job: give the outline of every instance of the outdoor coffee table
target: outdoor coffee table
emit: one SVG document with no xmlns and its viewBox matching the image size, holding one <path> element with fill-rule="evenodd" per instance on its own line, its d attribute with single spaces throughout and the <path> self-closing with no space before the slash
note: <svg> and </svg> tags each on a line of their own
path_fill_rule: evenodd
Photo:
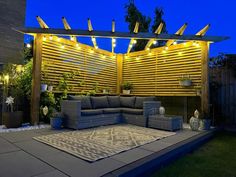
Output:
<svg viewBox="0 0 236 177">
<path fill-rule="evenodd" d="M 148 125 L 148 127 L 153 128 L 165 130 L 172 131 L 179 130 L 183 128 L 183 116 L 173 115 L 164 115 L 156 114 L 158 115 L 153 115 L 149 116 Z"/>
</svg>

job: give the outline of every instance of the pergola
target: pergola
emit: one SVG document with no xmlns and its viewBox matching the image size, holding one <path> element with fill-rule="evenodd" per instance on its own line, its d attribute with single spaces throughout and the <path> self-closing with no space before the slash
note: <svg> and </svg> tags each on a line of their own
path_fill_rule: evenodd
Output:
<svg viewBox="0 0 236 177">
<path fill-rule="evenodd" d="M 103 73 L 103 77 L 112 77 L 110 70 L 106 67 L 114 67 L 116 74 L 109 82 L 112 82 L 114 89 L 114 93 L 120 94 L 120 86 L 123 80 L 131 80 L 137 85 L 134 90 L 134 94 L 141 95 L 178 96 L 191 96 L 195 95 L 196 89 L 201 89 L 201 110 L 207 113 L 209 112 L 209 103 L 208 55 L 209 43 L 218 42 L 228 39 L 228 37 L 214 36 L 204 36 L 211 25 L 207 25 L 194 35 L 183 35 L 188 23 L 180 27 L 178 31 L 174 34 L 161 34 L 163 24 L 161 23 L 154 33 L 139 33 L 139 22 L 136 23 L 133 33 L 125 32 L 119 32 L 115 30 L 115 22 L 113 19 L 110 31 L 104 31 L 94 30 L 90 19 L 88 19 L 88 30 L 72 29 L 64 16 L 61 18 L 64 25 L 64 29 L 57 29 L 51 28 L 37 15 L 37 19 L 41 28 L 33 28 L 27 27 L 14 29 L 22 33 L 34 35 L 34 43 L 33 74 L 32 86 L 31 109 L 31 119 L 33 124 L 38 123 L 39 119 L 40 84 L 42 79 L 41 72 L 43 59 L 48 63 L 48 72 L 53 69 L 53 64 L 58 66 L 58 73 L 73 68 L 73 66 L 86 70 L 84 76 L 89 81 L 93 81 L 89 78 L 100 81 L 103 79 L 96 75 Z M 177 85 L 176 75 L 186 73 L 190 73 L 196 86 L 189 88 L 182 88 Z M 126 54 L 115 54 L 114 49 L 116 46 L 116 39 L 131 39 Z M 111 38 L 111 52 L 99 49 L 96 38 Z M 129 52 L 139 39 L 149 40 L 144 50 L 137 52 Z M 90 75 L 90 70 L 95 72 L 95 68 L 85 69 L 91 62 L 97 62 L 104 68 L 100 70 L 96 70 L 96 74 Z M 91 37 L 93 47 L 79 43 L 78 44 L 77 37 Z M 167 40 L 166 46 L 152 49 L 151 46 L 159 40 Z M 51 79 L 53 83 L 58 75 L 54 72 Z M 61 36 L 69 36 L 70 40 L 59 37 Z M 76 48 L 82 48 L 82 51 L 77 51 Z M 108 61 L 104 61 L 105 58 L 111 59 Z M 171 59 L 169 64 L 165 61 Z M 79 62 L 82 66 L 77 66 Z M 174 72 L 170 70 L 173 68 Z M 110 62 L 109 66 L 106 65 Z"/>
</svg>

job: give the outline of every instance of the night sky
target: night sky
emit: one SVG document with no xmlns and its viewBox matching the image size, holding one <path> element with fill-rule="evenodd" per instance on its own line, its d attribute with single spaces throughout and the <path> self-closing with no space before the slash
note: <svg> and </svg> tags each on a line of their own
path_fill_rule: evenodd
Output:
<svg viewBox="0 0 236 177">
<path fill-rule="evenodd" d="M 168 33 L 174 33 L 187 21 L 188 26 L 184 34 L 194 34 L 197 32 L 207 24 L 210 23 L 211 27 L 206 35 L 221 36 L 228 36 L 232 39 L 223 42 L 211 44 L 210 55 L 215 57 L 219 52 L 235 54 L 236 52 L 235 46 L 236 40 L 236 22 L 235 18 L 236 4 L 236 0 L 144 0 L 135 0 L 135 4 L 142 13 L 153 18 L 154 16 L 154 11 L 155 7 L 162 7 L 164 11 L 164 20 L 166 21 Z M 116 31 L 128 31 L 128 25 L 125 21 L 125 11 L 124 6 L 129 0 L 89 0 L 85 1 L 77 0 L 27 0 L 26 19 L 25 25 L 28 27 L 39 27 L 39 26 L 35 17 L 38 15 L 52 28 L 63 28 L 63 24 L 60 17 L 65 17 L 70 25 L 73 29 L 87 29 L 87 18 L 91 19 L 94 30 L 111 30 L 111 22 L 114 18 L 116 22 Z M 126 53 L 129 40 L 121 39 L 117 41 L 117 46 L 114 51 L 117 53 Z M 99 48 L 105 49 L 111 51 L 111 39 L 99 39 L 97 40 Z M 92 45 L 91 39 L 78 38 L 78 41 Z"/>
</svg>

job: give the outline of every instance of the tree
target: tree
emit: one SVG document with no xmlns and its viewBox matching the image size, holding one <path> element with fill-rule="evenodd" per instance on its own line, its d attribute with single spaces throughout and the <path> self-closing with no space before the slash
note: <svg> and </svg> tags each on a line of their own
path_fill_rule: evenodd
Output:
<svg viewBox="0 0 236 177">
<path fill-rule="evenodd" d="M 128 27 L 130 32 L 133 32 L 136 22 L 139 22 L 139 32 L 149 32 L 151 20 L 151 18 L 142 14 L 137 8 L 134 3 L 134 0 L 129 0 L 129 3 L 125 5 L 126 13 L 125 20 L 129 25 Z M 154 20 L 151 31 L 154 33 L 158 27 L 160 23 L 163 23 L 163 27 L 161 33 L 167 33 L 166 24 L 163 18 L 164 13 L 162 9 L 157 7 L 156 9 L 155 7 L 155 15 Z M 143 50 L 145 47 L 148 41 L 149 40 L 137 40 L 137 44 L 134 45 L 131 51 L 136 51 Z M 165 45 L 165 41 L 159 41 L 155 47 L 157 47 Z"/>
<path fill-rule="evenodd" d="M 164 12 L 162 8 L 160 8 L 156 7 L 155 10 L 155 14 L 154 21 L 152 27 L 152 32 L 154 33 L 160 24 L 163 23 L 163 27 L 161 33 L 166 33 L 168 32 L 166 28 L 166 24 L 164 20 L 163 19 Z M 165 41 L 158 41 L 158 43 L 153 47 L 157 47 L 165 45 Z"/>
<path fill-rule="evenodd" d="M 130 32 L 133 32 L 136 22 L 139 22 L 139 32 L 147 32 L 149 31 L 149 27 L 151 22 L 151 18 L 144 15 L 140 12 L 132 1 L 130 1 L 129 4 L 125 5 L 125 7 L 127 11 L 127 13 L 125 17 L 125 21 L 130 24 L 129 25 L 128 27 Z M 143 50 L 147 42 L 147 40 L 137 40 L 137 44 L 134 45 L 131 51 L 136 51 Z"/>
</svg>

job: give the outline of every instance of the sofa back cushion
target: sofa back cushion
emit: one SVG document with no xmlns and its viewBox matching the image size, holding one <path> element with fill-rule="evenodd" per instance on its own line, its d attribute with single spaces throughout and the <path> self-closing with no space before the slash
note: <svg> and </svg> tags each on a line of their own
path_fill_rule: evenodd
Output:
<svg viewBox="0 0 236 177">
<path fill-rule="evenodd" d="M 135 108 L 139 109 L 143 109 L 143 102 L 146 101 L 154 101 L 155 99 L 155 97 L 136 97 L 135 102 Z"/>
<path fill-rule="evenodd" d="M 134 108 L 135 101 L 135 97 L 122 97 L 121 95 L 120 100 L 120 106 L 123 107 Z"/>
<path fill-rule="evenodd" d="M 97 97 L 91 97 L 92 105 L 94 109 L 101 108 L 108 108 L 109 106 L 107 96 L 101 96 Z"/>
<path fill-rule="evenodd" d="M 81 101 L 81 109 L 92 109 L 92 106 L 90 96 L 76 96 L 68 95 L 68 100 L 76 100 Z"/>
<path fill-rule="evenodd" d="M 109 107 L 114 108 L 120 107 L 120 96 L 107 96 L 108 101 L 109 105 Z"/>
</svg>

